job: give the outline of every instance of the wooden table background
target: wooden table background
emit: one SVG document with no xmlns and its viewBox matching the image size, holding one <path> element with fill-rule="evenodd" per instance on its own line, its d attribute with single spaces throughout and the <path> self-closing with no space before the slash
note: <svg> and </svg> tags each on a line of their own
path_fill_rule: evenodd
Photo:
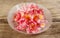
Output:
<svg viewBox="0 0 60 38">
<path fill-rule="evenodd" d="M 0 0 L 0 38 L 60 38 L 60 0 Z M 8 24 L 7 21 L 7 14 L 12 7 L 17 4 L 21 3 L 22 2 L 33 2 L 41 4 L 50 10 L 50 11 L 52 15 L 53 20 L 52 18 L 53 21 L 52 26 L 46 31 L 43 33 L 36 35 L 29 35 L 31 36 L 23 34 L 17 32 L 12 29 L 11 28 Z"/>
</svg>

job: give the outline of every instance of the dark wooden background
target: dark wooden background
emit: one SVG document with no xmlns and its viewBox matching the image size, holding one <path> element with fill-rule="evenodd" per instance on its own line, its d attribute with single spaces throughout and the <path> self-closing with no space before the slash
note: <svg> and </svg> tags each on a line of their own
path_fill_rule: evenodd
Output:
<svg viewBox="0 0 60 38">
<path fill-rule="evenodd" d="M 0 0 L 0 38 L 60 38 L 60 0 Z M 33 2 L 41 4 L 50 10 L 50 11 L 52 15 L 53 20 L 52 18 L 53 21 L 51 27 L 46 31 L 40 34 L 36 35 L 27 35 L 19 33 L 15 31 L 11 28 L 7 22 L 7 14 L 12 7 L 17 4 L 21 3 L 22 2 Z"/>
</svg>

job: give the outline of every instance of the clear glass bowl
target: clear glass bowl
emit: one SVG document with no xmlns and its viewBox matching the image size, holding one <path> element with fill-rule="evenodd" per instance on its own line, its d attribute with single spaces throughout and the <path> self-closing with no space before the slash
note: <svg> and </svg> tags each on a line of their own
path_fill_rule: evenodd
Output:
<svg viewBox="0 0 60 38">
<path fill-rule="evenodd" d="M 21 3 L 16 5 L 9 11 L 7 19 L 10 26 L 10 27 L 16 31 L 20 32 L 21 33 L 28 34 L 25 32 L 19 31 L 13 27 L 15 26 L 13 21 L 13 17 L 16 12 L 15 11 L 19 9 L 19 6 L 23 4 L 23 3 Z M 34 33 L 37 34 L 38 34 L 47 30 L 51 25 L 52 21 L 52 17 L 50 11 L 46 8 L 40 4 L 37 4 L 39 7 L 44 9 L 44 15 L 46 19 L 46 25 L 45 23 L 46 27 L 42 29 L 39 33 Z M 31 4 L 29 3 L 25 3 L 26 4 Z M 34 4 L 36 4 L 35 2 Z M 31 34 L 33 34 L 32 32 Z"/>
</svg>

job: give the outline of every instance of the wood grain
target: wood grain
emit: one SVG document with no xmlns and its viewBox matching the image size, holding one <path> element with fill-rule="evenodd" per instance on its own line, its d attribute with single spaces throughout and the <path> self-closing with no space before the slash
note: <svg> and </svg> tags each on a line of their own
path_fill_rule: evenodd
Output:
<svg viewBox="0 0 60 38">
<path fill-rule="evenodd" d="M 60 38 L 60 0 L 0 0 L 0 38 Z M 51 27 L 46 31 L 40 34 L 36 35 L 28 35 L 22 34 L 17 32 L 12 29 L 11 28 L 8 23 L 7 20 L 7 15 L 10 9 L 15 5 L 21 3 L 22 2 L 33 2 L 41 4 L 50 10 L 50 11 L 52 15 L 52 19 L 53 17 L 52 21 L 53 19 Z"/>
</svg>

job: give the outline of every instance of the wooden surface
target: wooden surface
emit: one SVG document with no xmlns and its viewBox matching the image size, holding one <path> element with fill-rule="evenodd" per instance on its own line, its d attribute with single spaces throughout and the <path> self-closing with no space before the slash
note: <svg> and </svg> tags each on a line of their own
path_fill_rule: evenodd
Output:
<svg viewBox="0 0 60 38">
<path fill-rule="evenodd" d="M 60 0 L 0 0 L 0 38 L 60 38 Z M 33 2 L 41 4 L 50 10 L 50 11 L 52 15 L 53 20 L 52 18 L 53 22 L 51 26 L 48 30 L 43 33 L 36 35 L 28 35 L 22 34 L 17 32 L 12 29 L 11 28 L 8 24 L 7 21 L 7 14 L 11 8 L 15 5 L 19 3 L 23 2 Z"/>
</svg>

